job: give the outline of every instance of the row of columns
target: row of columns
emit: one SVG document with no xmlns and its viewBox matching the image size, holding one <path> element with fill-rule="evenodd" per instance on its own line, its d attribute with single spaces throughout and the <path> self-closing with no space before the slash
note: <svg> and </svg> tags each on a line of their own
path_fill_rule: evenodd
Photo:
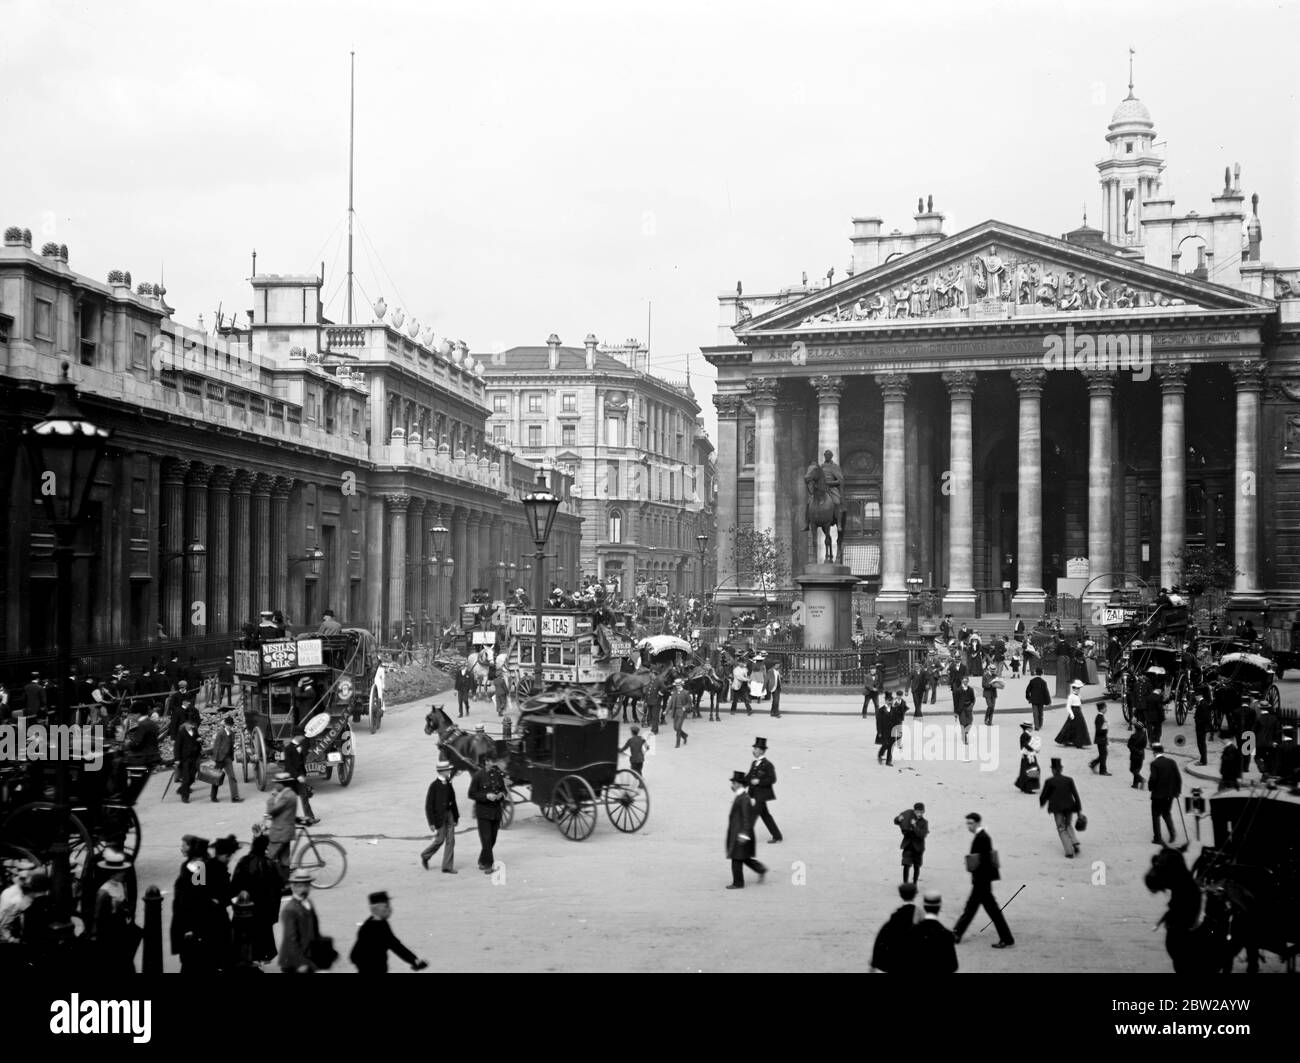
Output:
<svg viewBox="0 0 1300 1063">
<path fill-rule="evenodd" d="M 944 609 L 969 614 L 975 603 L 973 543 L 973 400 L 977 377 L 974 371 L 956 370 L 941 374 L 950 398 L 950 460 L 942 488 L 949 498 L 949 580 Z M 1042 536 L 1042 395 L 1047 373 L 1042 367 L 1012 370 L 1018 397 L 1018 579 L 1014 607 L 1032 610 L 1044 603 Z M 904 407 L 911 376 L 902 372 L 875 375 L 882 393 L 881 586 L 878 600 L 884 603 L 906 601 L 907 501 L 907 453 Z M 1085 373 L 1089 398 L 1088 512 L 1089 598 L 1106 599 L 1112 588 L 1114 547 L 1112 527 L 1114 373 L 1090 370 Z M 1234 534 L 1237 596 L 1258 594 L 1256 542 L 1259 414 L 1266 366 L 1251 360 L 1230 365 L 1236 384 L 1236 489 Z M 1158 369 L 1161 391 L 1161 580 L 1168 587 L 1181 579 L 1181 554 L 1185 539 L 1185 419 L 1186 365 L 1168 365 Z M 755 412 L 754 527 L 781 535 L 780 498 L 778 471 L 778 380 L 759 377 L 749 382 L 749 397 Z M 818 401 L 818 459 L 827 449 L 840 461 L 839 410 L 844 378 L 825 375 L 810 379 Z M 742 398 L 722 393 L 714 398 L 719 414 L 719 454 L 735 456 Z M 736 497 L 732 475 L 722 475 L 719 484 L 719 513 L 734 514 Z M 728 534 L 719 530 L 719 573 L 734 571 Z"/>
</svg>

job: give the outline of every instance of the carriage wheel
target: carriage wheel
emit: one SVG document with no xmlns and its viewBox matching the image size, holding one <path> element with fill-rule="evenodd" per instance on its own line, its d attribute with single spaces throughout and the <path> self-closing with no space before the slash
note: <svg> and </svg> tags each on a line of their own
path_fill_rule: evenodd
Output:
<svg viewBox="0 0 1300 1063">
<path fill-rule="evenodd" d="M 340 785 L 344 787 L 348 786 L 354 777 L 355 765 L 355 755 L 345 755 L 338 765 L 338 780 Z"/>
<path fill-rule="evenodd" d="M 122 805 L 106 805 L 102 807 L 98 834 L 99 838 L 107 844 L 116 844 L 124 853 L 133 864 L 140 849 L 142 833 L 139 817 L 133 807 Z"/>
<path fill-rule="evenodd" d="M 621 832 L 634 833 L 642 827 L 648 818 L 650 803 L 649 793 L 643 778 L 639 773 L 629 769 L 621 769 L 616 773 L 613 781 L 606 787 L 604 795 L 606 810 L 611 823 Z"/>
<path fill-rule="evenodd" d="M 235 753 L 236 759 L 240 764 L 244 783 L 249 784 L 252 766 L 252 756 L 249 744 L 250 739 L 246 731 L 236 746 Z"/>
<path fill-rule="evenodd" d="M 554 806 L 548 803 L 543 803 L 538 806 L 543 818 L 550 822 L 555 822 L 555 810 Z"/>
<path fill-rule="evenodd" d="M 514 807 L 515 802 L 513 793 L 507 792 L 506 799 L 501 804 L 501 813 L 500 830 L 508 829 L 514 821 L 515 812 Z"/>
<path fill-rule="evenodd" d="M 516 684 L 516 699 L 521 703 L 534 696 L 538 692 L 535 688 L 534 677 L 531 675 L 521 675 Z"/>
<path fill-rule="evenodd" d="M 563 777 L 555 788 L 553 796 L 554 821 L 566 838 L 575 841 L 585 840 L 594 831 L 597 819 L 596 796 L 590 784 L 580 776 L 571 775 Z"/>
<path fill-rule="evenodd" d="M 1280 706 L 1280 694 L 1277 686 L 1274 684 L 1270 686 L 1265 695 L 1265 699 L 1269 706 L 1270 712 L 1277 713 Z"/>
<path fill-rule="evenodd" d="M 1190 699 L 1190 678 L 1185 672 L 1177 680 L 1174 687 L 1175 717 L 1177 724 L 1182 725 L 1186 720 L 1188 712 Z"/>
<path fill-rule="evenodd" d="M 51 852 L 55 839 L 56 806 L 53 802 L 32 802 L 19 808 L 6 820 L 0 832 L 9 843 L 36 854 L 38 861 L 47 872 L 52 871 Z M 68 858 L 74 910 L 79 910 L 94 860 L 95 847 L 91 835 L 80 817 L 70 812 L 68 816 Z"/>
<path fill-rule="evenodd" d="M 256 780 L 259 791 L 265 791 L 269 780 L 268 756 L 265 738 L 260 728 L 253 731 L 253 755 Z"/>
<path fill-rule="evenodd" d="M 384 711 L 382 702 L 382 698 L 372 696 L 369 712 L 369 717 L 370 733 L 374 734 L 378 732 L 382 724 L 382 720 Z"/>
</svg>

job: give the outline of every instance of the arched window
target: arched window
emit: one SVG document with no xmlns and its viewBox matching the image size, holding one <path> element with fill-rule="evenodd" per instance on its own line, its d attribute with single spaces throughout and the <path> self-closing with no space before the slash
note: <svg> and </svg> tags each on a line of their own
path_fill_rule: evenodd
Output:
<svg viewBox="0 0 1300 1063">
<path fill-rule="evenodd" d="M 612 544 L 621 544 L 622 540 L 622 530 L 623 516 L 621 510 L 612 508 L 609 512 L 608 525 L 608 542 Z"/>
</svg>

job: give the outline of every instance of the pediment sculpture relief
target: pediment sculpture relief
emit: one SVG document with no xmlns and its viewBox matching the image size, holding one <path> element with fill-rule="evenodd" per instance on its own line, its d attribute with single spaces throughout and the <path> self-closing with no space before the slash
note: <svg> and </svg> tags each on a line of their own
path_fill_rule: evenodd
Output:
<svg viewBox="0 0 1300 1063">
<path fill-rule="evenodd" d="M 990 246 L 987 251 L 903 282 L 879 290 L 805 318 L 801 325 L 834 322 L 969 317 L 973 306 L 1013 306 L 1060 312 L 1186 305 L 1186 301 L 1079 270 L 1064 268 L 1035 257 L 999 254 L 997 246 Z"/>
</svg>

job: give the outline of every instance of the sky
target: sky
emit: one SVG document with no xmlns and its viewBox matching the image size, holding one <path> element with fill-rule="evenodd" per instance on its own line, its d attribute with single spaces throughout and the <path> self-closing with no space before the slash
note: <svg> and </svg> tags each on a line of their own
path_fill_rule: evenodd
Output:
<svg viewBox="0 0 1300 1063">
<path fill-rule="evenodd" d="M 480 354 L 559 337 L 575 347 L 592 331 L 605 343 L 650 339 L 652 369 L 680 379 L 689 367 L 712 433 L 711 371 L 698 349 L 716 343 L 720 292 L 773 290 L 847 266 L 852 216 L 874 215 L 907 232 L 918 197 L 932 195 L 950 234 L 991 217 L 1054 236 L 1101 216 L 1096 169 L 1111 113 L 1127 92 L 1129 47 L 1135 48 L 1135 94 L 1149 107 L 1168 163 L 1164 179 L 1178 212 L 1208 211 L 1226 165 L 1241 162 L 1243 191 L 1260 195 L 1264 261 L 1300 266 L 1300 115 L 1294 47 L 1300 36 L 1300 4 L 1107 1 L 894 4 L 723 2 L 402 3 L 397 0 L 116 3 L 0 0 L 0 123 L 7 150 L 0 171 L 0 223 L 32 228 L 35 242 L 67 243 L 72 269 L 101 279 L 114 267 L 165 285 L 179 322 L 250 308 L 251 251 L 263 273 L 325 272 L 326 315 L 343 321 L 348 185 L 349 52 L 356 51 L 355 270 L 360 321 L 378 297 Z"/>
</svg>

